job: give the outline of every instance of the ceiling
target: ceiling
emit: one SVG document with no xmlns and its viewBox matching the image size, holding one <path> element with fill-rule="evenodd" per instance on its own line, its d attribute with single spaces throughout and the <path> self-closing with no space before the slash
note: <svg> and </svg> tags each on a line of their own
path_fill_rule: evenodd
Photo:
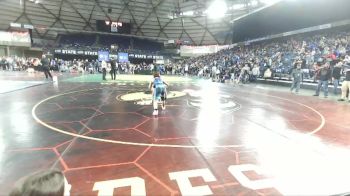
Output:
<svg viewBox="0 0 350 196">
<path fill-rule="evenodd" d="M 11 22 L 26 24 L 30 24 L 34 26 L 33 35 L 36 38 L 54 40 L 58 33 L 72 33 L 88 31 L 92 32 L 96 31 L 96 20 L 106 20 L 128 22 L 132 24 L 131 34 L 135 36 L 153 38 L 160 40 L 181 40 L 194 45 L 223 44 L 227 44 L 231 42 L 232 36 L 232 23 L 229 22 L 236 18 L 254 11 L 263 5 L 260 1 L 254 0 L 226 0 L 227 7 L 231 7 L 223 18 L 217 19 L 211 19 L 203 13 L 208 7 L 212 1 L 202 0 L 0 0 L 0 30 L 9 30 Z M 193 15 L 186 15 L 178 13 L 185 13 L 196 11 L 199 12 Z M 252 6 L 252 1 L 259 4 Z M 232 6 L 236 6 L 233 10 Z"/>
</svg>

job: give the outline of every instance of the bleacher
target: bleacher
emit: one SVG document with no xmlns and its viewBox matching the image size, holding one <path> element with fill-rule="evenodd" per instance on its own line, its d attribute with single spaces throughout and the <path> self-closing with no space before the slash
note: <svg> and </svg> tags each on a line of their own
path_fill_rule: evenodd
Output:
<svg viewBox="0 0 350 196">
<path fill-rule="evenodd" d="M 100 50 L 100 49 L 109 50 L 112 44 L 118 46 L 117 50 L 123 52 L 129 52 L 153 54 L 161 51 L 163 45 L 164 44 L 156 41 L 138 38 L 121 36 L 115 35 L 107 35 L 85 34 L 62 34 L 57 37 L 57 48 L 81 48 L 79 49 L 90 48 Z"/>
<path fill-rule="evenodd" d="M 68 34 L 70 35 L 62 34 L 64 35 L 60 35 L 59 41 L 59 45 L 61 46 L 78 47 L 90 47 L 94 45 L 96 41 L 96 35 L 90 34 Z"/>
<path fill-rule="evenodd" d="M 258 83 L 274 85 L 289 87 L 291 86 L 292 82 L 290 78 L 288 77 L 275 77 L 268 79 L 258 78 L 257 81 Z M 312 79 L 304 79 L 302 82 L 300 87 L 303 89 L 306 89 L 315 90 L 318 84 Z M 331 83 L 328 84 L 329 91 L 333 91 L 333 84 Z M 341 83 L 340 81 L 340 85 L 341 87 Z"/>
</svg>

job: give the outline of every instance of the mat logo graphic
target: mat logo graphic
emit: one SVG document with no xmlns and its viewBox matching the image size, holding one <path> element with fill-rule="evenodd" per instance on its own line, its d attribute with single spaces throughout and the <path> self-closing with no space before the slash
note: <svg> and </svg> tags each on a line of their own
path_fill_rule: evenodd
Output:
<svg viewBox="0 0 350 196">
<path fill-rule="evenodd" d="M 240 104 L 236 103 L 232 98 L 230 95 L 216 92 L 211 93 L 208 96 L 208 92 L 203 91 L 185 90 L 185 91 L 188 95 L 188 105 L 197 108 L 203 109 L 218 110 L 219 110 L 221 114 L 222 112 L 226 113 L 236 111 L 240 109 L 241 108 Z"/>
<path fill-rule="evenodd" d="M 224 94 L 220 94 L 208 96 L 205 92 L 193 90 L 191 89 L 187 89 L 183 91 L 172 91 L 168 92 L 167 97 L 168 100 L 180 97 L 183 97 L 187 95 L 187 101 L 188 105 L 197 108 L 201 108 L 201 109 L 205 108 L 212 109 L 209 107 L 215 107 L 216 110 L 220 110 L 220 112 L 232 112 L 240 109 L 242 107 L 233 100 L 231 96 Z M 152 105 L 152 95 L 150 91 L 145 92 L 139 92 L 129 93 L 121 96 L 117 99 L 124 101 L 132 101 L 138 105 Z"/>
<path fill-rule="evenodd" d="M 135 92 L 126 94 L 119 97 L 120 100 L 125 101 L 133 101 L 135 104 L 140 105 L 151 105 L 152 103 L 152 95 L 150 91 L 145 91 L 147 92 Z M 178 91 L 169 91 L 167 94 L 167 100 L 185 96 L 186 94 L 186 93 Z"/>
<path fill-rule="evenodd" d="M 208 168 L 203 168 L 205 169 L 200 169 L 183 171 L 173 172 L 169 173 L 170 180 L 174 180 L 177 184 L 182 195 L 209 195 L 213 194 L 211 188 L 207 185 L 197 186 L 193 186 L 188 178 L 199 177 L 203 178 L 204 182 L 212 182 L 217 181 L 216 177 L 213 174 Z M 133 177 L 129 178 L 120 179 L 105 181 L 97 182 L 94 184 L 93 191 L 98 191 L 99 196 L 111 195 L 115 194 L 114 192 L 118 193 L 118 188 L 125 187 L 131 187 L 131 195 L 136 195 L 143 196 L 147 195 L 146 191 L 145 180 L 139 177 Z M 250 164 L 244 164 L 242 165 L 232 165 L 228 167 L 228 172 L 243 186 L 250 189 L 255 190 L 262 189 L 273 188 L 273 179 L 268 179 L 252 180 L 247 177 L 244 173 L 249 171 L 253 171 L 262 176 L 263 172 L 258 166 Z"/>
</svg>

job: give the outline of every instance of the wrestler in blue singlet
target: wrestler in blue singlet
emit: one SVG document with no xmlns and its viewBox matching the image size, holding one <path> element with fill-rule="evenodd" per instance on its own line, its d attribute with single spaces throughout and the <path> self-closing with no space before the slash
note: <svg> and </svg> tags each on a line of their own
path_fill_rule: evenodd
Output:
<svg viewBox="0 0 350 196">
<path fill-rule="evenodd" d="M 154 100 L 160 100 L 163 94 L 164 97 L 165 89 L 165 85 L 161 78 L 159 77 L 155 77 L 153 81 L 154 95 Z"/>
</svg>

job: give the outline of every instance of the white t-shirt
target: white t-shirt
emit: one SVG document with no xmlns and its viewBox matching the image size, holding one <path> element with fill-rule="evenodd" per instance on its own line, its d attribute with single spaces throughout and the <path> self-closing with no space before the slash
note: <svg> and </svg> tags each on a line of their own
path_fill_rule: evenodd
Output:
<svg viewBox="0 0 350 196">
<path fill-rule="evenodd" d="M 350 63 L 350 56 L 348 55 L 346 55 L 344 60 L 347 64 Z"/>
<path fill-rule="evenodd" d="M 103 68 L 107 68 L 107 63 L 104 61 L 102 61 L 101 66 Z"/>
<path fill-rule="evenodd" d="M 259 71 L 259 67 L 254 67 L 252 70 L 252 74 L 255 76 L 259 75 L 260 69 Z"/>
</svg>

